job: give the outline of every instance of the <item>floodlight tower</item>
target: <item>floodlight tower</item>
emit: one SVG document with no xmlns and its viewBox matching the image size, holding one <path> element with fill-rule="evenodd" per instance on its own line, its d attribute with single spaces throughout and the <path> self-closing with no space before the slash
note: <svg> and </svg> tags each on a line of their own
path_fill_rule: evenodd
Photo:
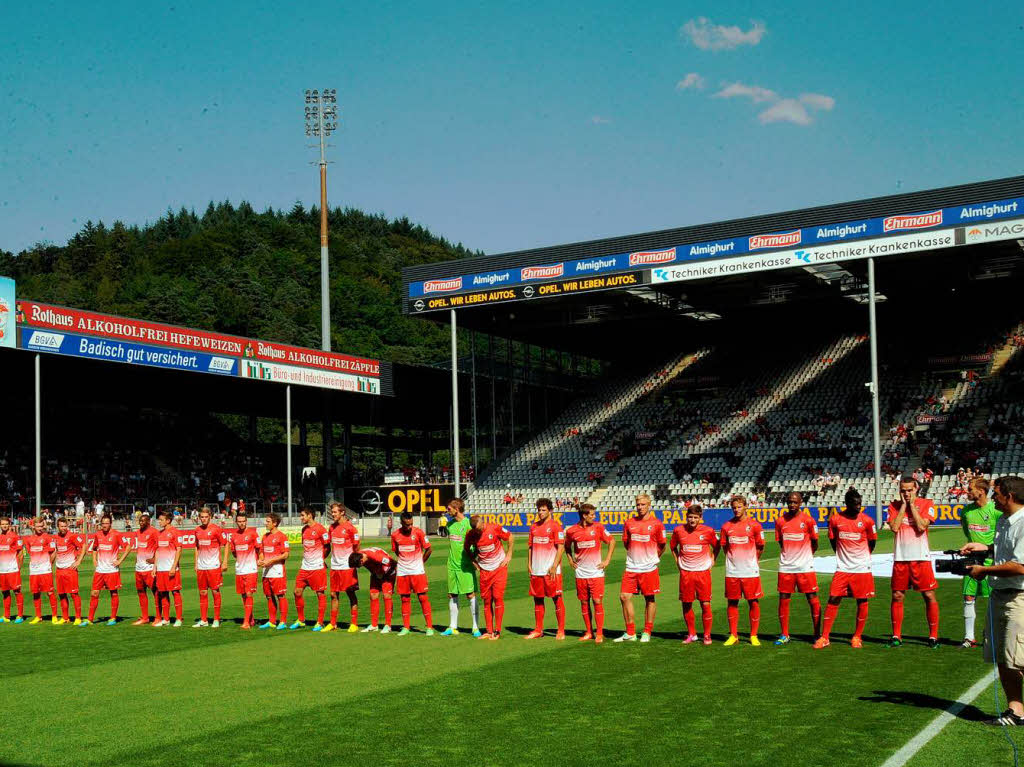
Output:
<svg viewBox="0 0 1024 767">
<path fill-rule="evenodd" d="M 320 236 L 321 250 L 321 285 L 322 349 L 327 352 L 331 350 L 329 296 L 328 235 L 326 169 L 326 141 L 338 125 L 336 89 L 306 89 L 305 94 L 305 129 L 307 137 L 316 137 L 319 142 L 320 159 L 319 161 L 321 202 L 320 206 L 321 224 Z"/>
</svg>

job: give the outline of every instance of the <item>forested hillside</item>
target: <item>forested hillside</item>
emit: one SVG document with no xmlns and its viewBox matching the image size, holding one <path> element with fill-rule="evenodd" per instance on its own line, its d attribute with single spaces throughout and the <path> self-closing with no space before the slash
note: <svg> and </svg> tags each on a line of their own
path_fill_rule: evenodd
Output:
<svg viewBox="0 0 1024 767">
<path fill-rule="evenodd" d="M 202 215 L 186 209 L 168 213 L 145 228 L 89 223 L 64 246 L 44 244 L 17 254 L 0 250 L 0 274 L 17 279 L 19 296 L 69 306 L 314 347 L 320 347 L 320 290 L 319 211 L 297 205 L 289 212 L 268 210 L 258 213 L 246 202 L 236 205 L 211 203 Z M 334 209 L 329 215 L 330 241 L 331 307 L 334 350 L 402 362 L 433 362 L 447 357 L 448 330 L 400 314 L 401 267 L 474 255 L 460 245 L 451 244 L 403 218 L 394 221 L 353 210 Z"/>
</svg>

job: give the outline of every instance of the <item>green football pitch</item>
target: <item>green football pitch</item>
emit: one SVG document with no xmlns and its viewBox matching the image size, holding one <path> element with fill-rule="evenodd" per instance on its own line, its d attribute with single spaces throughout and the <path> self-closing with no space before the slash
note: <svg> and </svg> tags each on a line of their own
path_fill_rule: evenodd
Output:
<svg viewBox="0 0 1024 767">
<path fill-rule="evenodd" d="M 412 636 L 240 630 L 240 599 L 226 587 L 221 629 L 190 629 L 199 609 L 189 553 L 183 562 L 186 628 L 132 627 L 139 606 L 133 588 L 121 591 L 122 621 L 116 626 L 0 625 L 2 725 L 0 763 L 7 765 L 298 765 L 319 764 L 426 765 L 751 765 L 881 765 L 984 676 L 992 674 L 977 651 L 958 648 L 963 631 L 959 581 L 943 580 L 940 587 L 942 648 L 928 650 L 921 599 L 909 594 L 904 648 L 883 648 L 889 630 L 888 580 L 878 579 L 863 650 L 852 650 L 846 641 L 854 623 L 854 602 L 843 601 L 830 649 L 813 651 L 806 602 L 795 596 L 792 617 L 793 644 L 771 646 L 778 627 L 774 592 L 777 549 L 770 542 L 763 559 L 762 646 L 722 647 L 726 623 L 721 564 L 715 570 L 715 645 L 680 646 L 681 621 L 673 562 L 666 555 L 654 639 L 648 644 L 578 643 L 582 620 L 571 584 L 566 595 L 569 639 L 524 640 L 533 622 L 522 545 L 518 548 L 507 591 L 506 630 L 500 642 L 476 641 L 467 631 L 456 637 L 424 637 L 418 604 L 414 601 Z M 909 765 L 1012 765 L 1006 733 L 978 723 L 997 707 L 991 684 L 913 758 Z M 445 626 L 448 615 L 444 570 L 447 542 L 434 540 L 435 555 L 428 564 L 435 624 Z M 613 639 L 623 628 L 616 593 L 624 560 L 620 547 L 608 573 L 607 634 Z M 958 530 L 933 532 L 932 548 L 950 548 L 961 538 Z M 360 593 L 361 618 L 369 614 L 366 590 Z M 891 547 L 891 536 L 883 532 L 878 551 Z M 265 617 L 265 602 L 257 595 L 257 617 Z M 463 602 L 461 626 L 468 627 L 468 609 Z M 746 627 L 746 606 L 741 605 L 740 628 Z M 550 601 L 546 625 L 555 625 Z M 98 615 L 108 613 L 105 594 Z"/>
</svg>

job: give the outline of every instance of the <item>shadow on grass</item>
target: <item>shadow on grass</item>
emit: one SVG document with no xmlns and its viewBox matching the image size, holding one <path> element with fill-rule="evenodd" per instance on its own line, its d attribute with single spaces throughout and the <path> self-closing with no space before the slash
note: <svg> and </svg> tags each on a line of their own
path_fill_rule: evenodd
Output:
<svg viewBox="0 0 1024 767">
<path fill-rule="evenodd" d="M 941 711 L 947 711 L 951 706 L 959 705 L 956 701 L 919 692 L 901 691 L 873 690 L 874 696 L 861 696 L 857 699 L 866 702 L 908 706 L 918 708 L 929 708 Z M 991 716 L 973 705 L 966 705 L 954 715 L 966 721 L 979 722 L 990 718 Z"/>
</svg>

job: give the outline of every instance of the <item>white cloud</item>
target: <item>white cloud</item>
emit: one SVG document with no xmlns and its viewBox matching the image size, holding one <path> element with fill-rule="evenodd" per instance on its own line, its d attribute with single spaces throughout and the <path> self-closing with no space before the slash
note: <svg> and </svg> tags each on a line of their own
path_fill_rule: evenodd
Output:
<svg viewBox="0 0 1024 767">
<path fill-rule="evenodd" d="M 758 86 L 748 86 L 737 82 L 725 86 L 713 96 L 717 98 L 732 98 L 737 97 L 746 98 L 750 98 L 753 103 L 772 102 L 778 100 L 779 96 L 775 91 Z"/>
<path fill-rule="evenodd" d="M 778 122 L 789 122 L 800 125 L 807 125 L 811 123 L 812 119 L 803 103 L 796 99 L 786 98 L 778 101 L 758 115 L 758 120 L 763 124 Z"/>
<path fill-rule="evenodd" d="M 611 123 L 611 119 L 600 115 L 593 115 L 590 119 L 591 123 L 595 125 L 602 125 Z"/>
<path fill-rule="evenodd" d="M 835 104 L 835 98 L 821 94 L 809 93 L 802 93 L 799 98 L 802 103 L 811 108 L 827 111 L 831 110 Z"/>
<path fill-rule="evenodd" d="M 686 90 L 692 88 L 699 90 L 703 89 L 705 86 L 705 79 L 697 73 L 692 72 L 685 75 L 685 77 L 677 83 L 676 88 L 678 90 Z"/>
<path fill-rule="evenodd" d="M 681 28 L 680 34 L 686 37 L 699 49 L 713 51 L 734 49 L 742 45 L 749 45 L 753 46 L 759 44 L 766 33 L 766 26 L 761 22 L 752 21 L 750 29 L 746 31 L 735 25 L 728 26 L 713 24 L 706 16 L 690 20 Z"/>
</svg>

